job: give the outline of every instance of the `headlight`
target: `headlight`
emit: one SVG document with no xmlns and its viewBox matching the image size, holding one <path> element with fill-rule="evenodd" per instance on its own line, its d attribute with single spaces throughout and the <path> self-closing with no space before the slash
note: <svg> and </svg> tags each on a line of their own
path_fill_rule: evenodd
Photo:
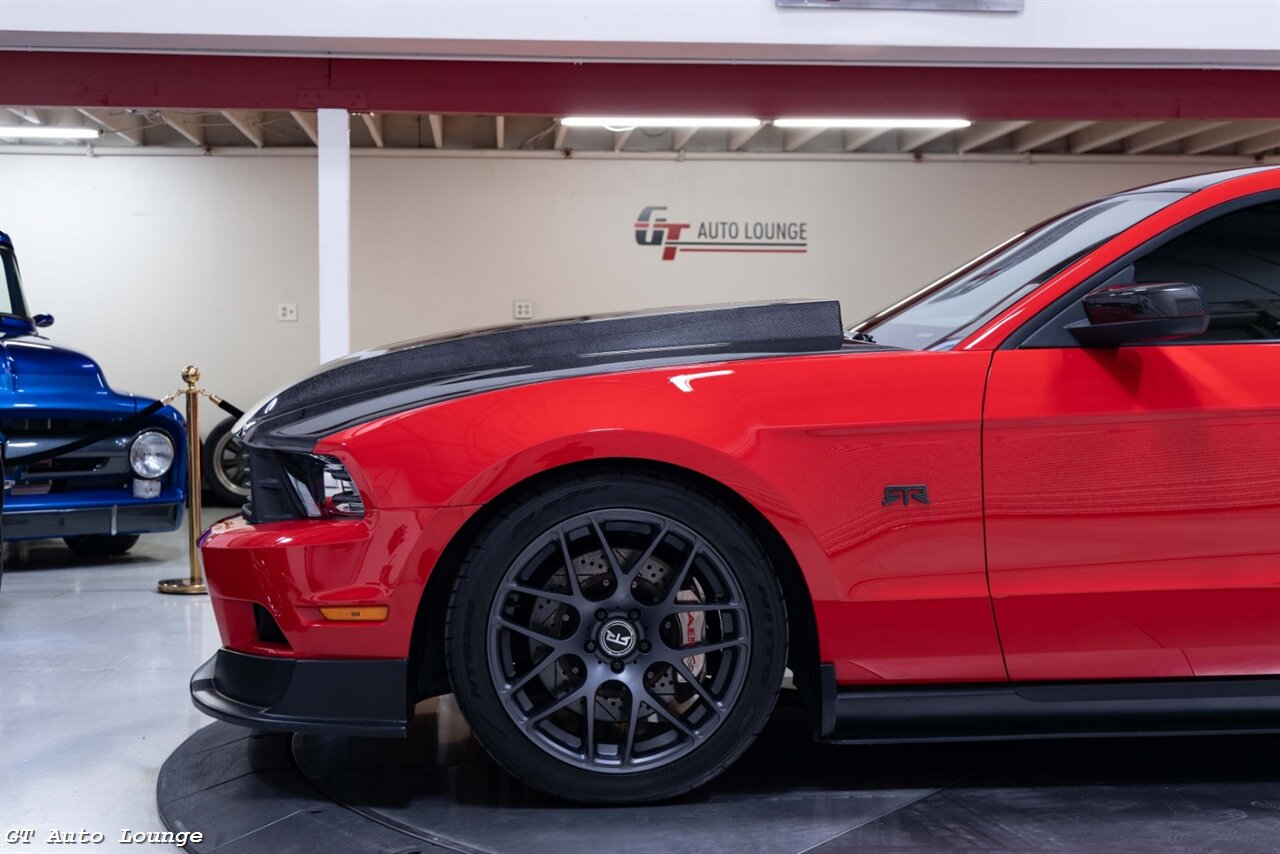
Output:
<svg viewBox="0 0 1280 854">
<path fill-rule="evenodd" d="M 129 453 L 130 466 L 139 477 L 149 479 L 159 478 L 171 468 L 174 460 L 174 446 L 167 433 L 151 430 L 139 434 L 132 442 Z"/>
<path fill-rule="evenodd" d="M 337 458 L 321 455 L 308 454 L 304 455 L 290 455 L 285 461 L 285 469 L 295 493 L 307 516 L 313 518 L 340 518 L 361 517 L 366 514 L 363 500 L 345 466 Z"/>
</svg>

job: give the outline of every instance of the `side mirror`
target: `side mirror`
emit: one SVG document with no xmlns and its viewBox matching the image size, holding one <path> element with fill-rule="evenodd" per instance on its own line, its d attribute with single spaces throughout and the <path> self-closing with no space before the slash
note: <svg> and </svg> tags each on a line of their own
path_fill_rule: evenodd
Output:
<svg viewBox="0 0 1280 854">
<path fill-rule="evenodd" d="M 54 316 L 50 314 L 37 314 L 32 319 L 36 327 L 41 328 L 45 328 L 53 325 L 55 321 Z"/>
<path fill-rule="evenodd" d="M 1107 287 L 1086 295 L 1082 302 L 1088 320 L 1067 325 L 1067 330 L 1082 344 L 1089 347 L 1116 347 L 1124 344 L 1192 337 L 1203 333 L 1208 328 L 1209 314 L 1199 287 L 1188 283 L 1155 283 L 1151 284 L 1129 284 Z"/>
</svg>

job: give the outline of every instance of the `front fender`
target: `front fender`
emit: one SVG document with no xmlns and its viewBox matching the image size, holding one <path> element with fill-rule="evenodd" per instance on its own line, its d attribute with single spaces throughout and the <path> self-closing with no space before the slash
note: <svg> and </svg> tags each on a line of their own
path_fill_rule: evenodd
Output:
<svg viewBox="0 0 1280 854">
<path fill-rule="evenodd" d="M 475 508 L 536 474 L 584 461 L 624 458 L 655 461 L 692 470 L 735 491 L 772 524 L 790 548 L 805 578 L 817 614 L 820 650 L 844 682 L 921 680 L 998 681 L 1005 679 L 986 581 L 981 484 L 981 401 L 990 354 L 890 351 L 794 356 L 658 368 L 543 382 L 462 397 L 359 425 L 321 440 L 314 449 L 343 458 L 372 509 Z M 883 497 L 896 484 L 927 484 L 928 503 L 892 504 Z"/>
<path fill-rule="evenodd" d="M 342 457 L 360 485 L 368 486 L 370 506 L 393 508 L 483 505 L 532 477 L 565 466 L 592 461 L 627 459 L 654 462 L 689 470 L 731 489 L 765 516 L 798 555 L 811 550 L 815 540 L 790 497 L 770 476 L 770 469 L 751 465 L 761 431 L 773 428 L 751 416 L 759 384 L 739 375 L 752 369 L 739 363 L 598 376 L 513 388 L 455 400 L 367 424 L 320 441 L 315 452 Z M 814 578 L 815 592 L 837 593 L 819 578 Z"/>
</svg>

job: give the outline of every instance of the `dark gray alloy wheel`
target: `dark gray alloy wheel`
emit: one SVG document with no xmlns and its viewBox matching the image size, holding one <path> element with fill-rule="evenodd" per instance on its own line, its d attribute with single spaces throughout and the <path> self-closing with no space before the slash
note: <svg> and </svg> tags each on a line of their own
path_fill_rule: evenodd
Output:
<svg viewBox="0 0 1280 854">
<path fill-rule="evenodd" d="M 547 792 L 577 800 L 609 802 L 666 799 L 701 784 L 721 771 L 749 745 L 772 709 L 785 663 L 785 610 L 771 566 L 752 534 L 715 500 L 670 481 L 639 477 L 619 483 L 578 479 L 535 496 L 490 526 L 462 570 L 450 615 L 450 664 L 458 699 L 480 741 L 512 772 Z"/>
<path fill-rule="evenodd" d="M 233 417 L 219 422 L 210 432 L 202 447 L 202 481 L 213 497 L 221 504 L 235 506 L 244 502 L 249 496 L 249 470 L 248 449 L 234 437 L 232 429 L 237 420 Z"/>
</svg>

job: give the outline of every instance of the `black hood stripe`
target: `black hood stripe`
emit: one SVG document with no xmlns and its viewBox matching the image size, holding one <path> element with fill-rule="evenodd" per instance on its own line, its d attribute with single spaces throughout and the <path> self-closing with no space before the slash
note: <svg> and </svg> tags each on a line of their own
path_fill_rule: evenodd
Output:
<svg viewBox="0 0 1280 854">
<path fill-rule="evenodd" d="M 673 365 L 840 351 L 845 340 L 837 301 L 805 301 L 740 305 L 584 319 L 512 327 L 413 341 L 347 357 L 286 389 L 248 417 L 241 438 L 250 445 L 308 450 L 323 436 L 381 417 L 447 399 L 501 388 L 559 378 Z"/>
</svg>

